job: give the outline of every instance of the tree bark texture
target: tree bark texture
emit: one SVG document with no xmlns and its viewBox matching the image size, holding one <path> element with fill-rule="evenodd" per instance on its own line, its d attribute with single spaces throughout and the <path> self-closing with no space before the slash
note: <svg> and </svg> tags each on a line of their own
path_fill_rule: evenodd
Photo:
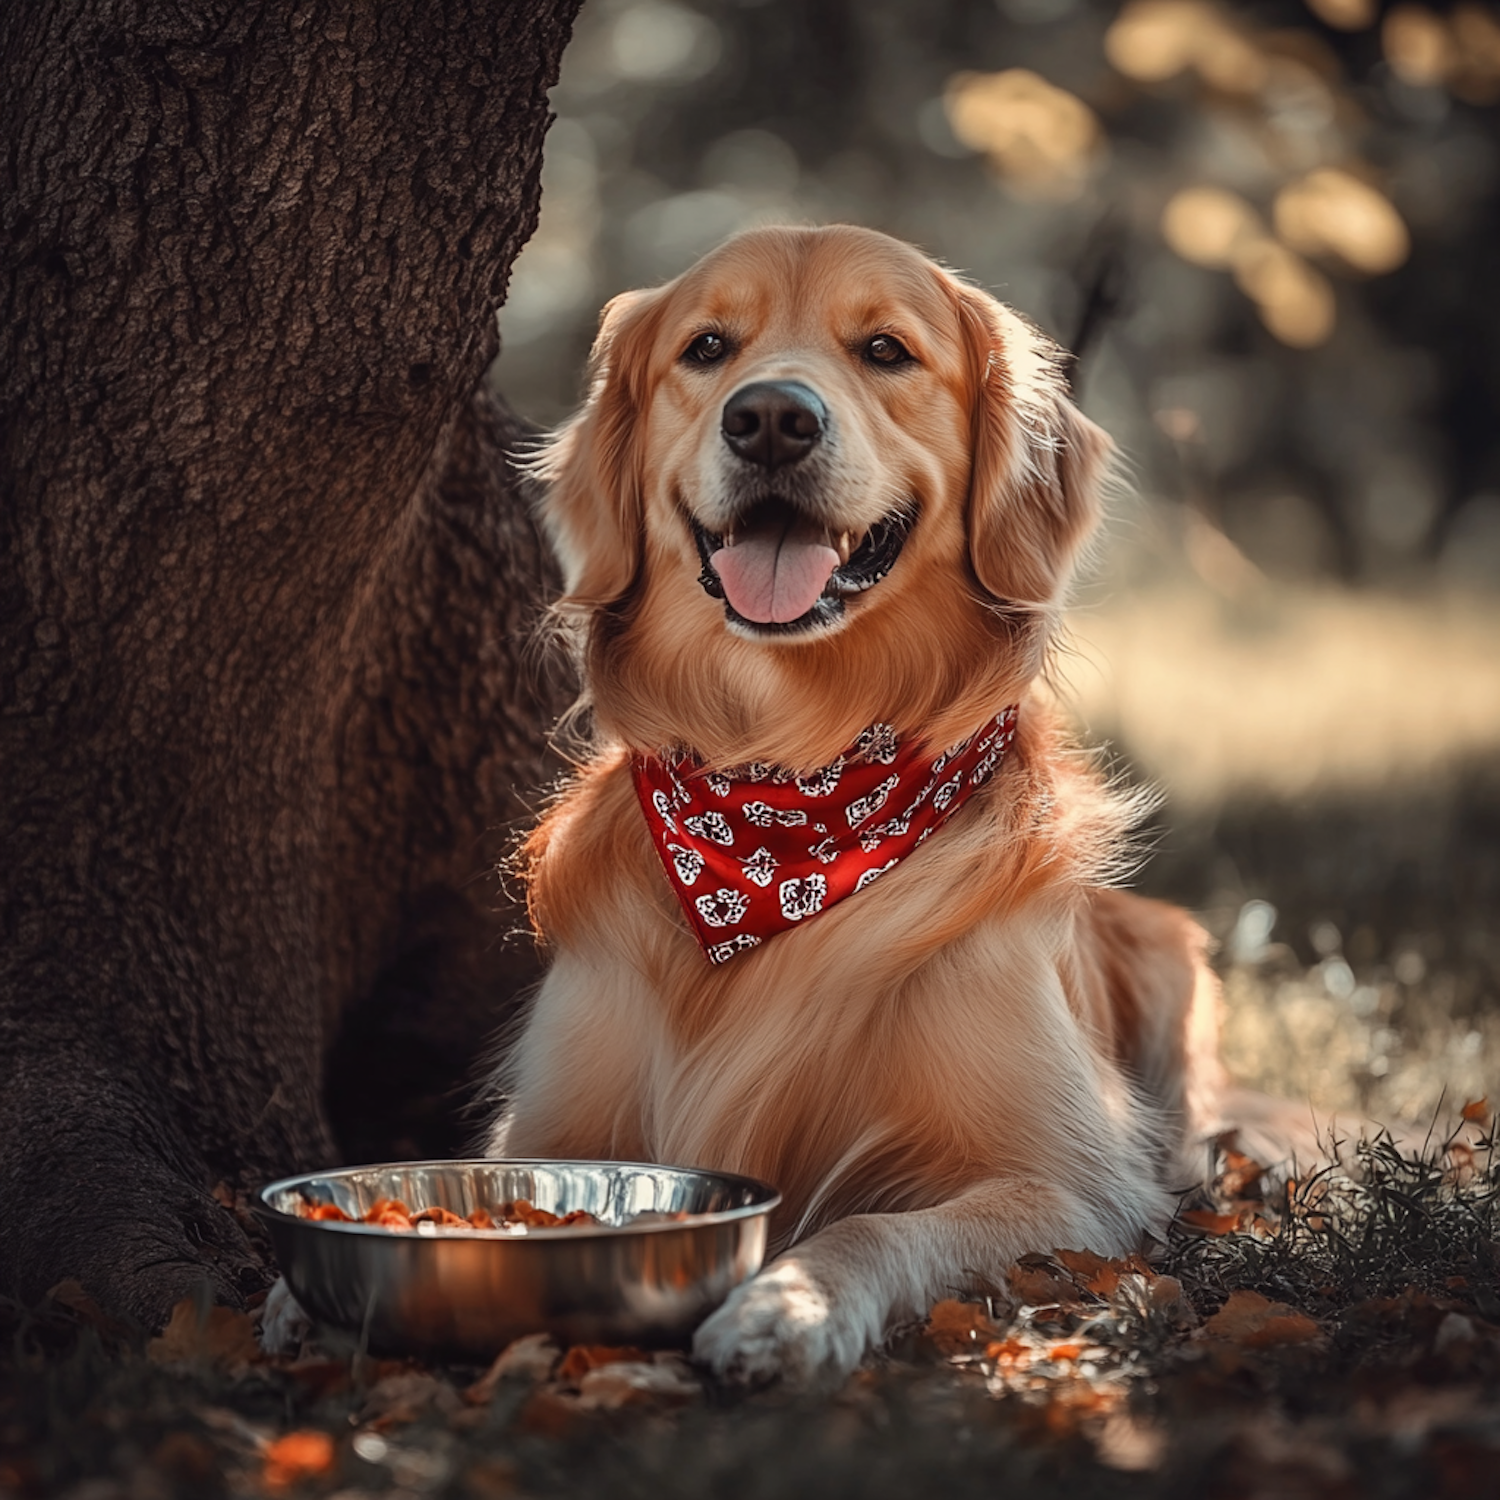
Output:
<svg viewBox="0 0 1500 1500">
<path fill-rule="evenodd" d="M 251 1244 L 208 1189 L 332 1161 L 337 1149 L 322 1098 L 326 1060 L 351 1145 L 377 1148 L 383 1120 L 418 1148 L 438 1144 L 477 1050 L 532 964 L 488 872 L 545 766 L 544 731 L 563 689 L 526 670 L 525 640 L 548 582 L 546 557 L 506 454 L 524 433 L 482 386 L 510 265 L 535 224 L 547 99 L 579 0 L 33 0 L 0 9 L 0 298 L 0 1283 L 30 1297 L 72 1274 L 109 1306 L 153 1323 L 204 1273 L 232 1301 L 262 1276 Z"/>
</svg>

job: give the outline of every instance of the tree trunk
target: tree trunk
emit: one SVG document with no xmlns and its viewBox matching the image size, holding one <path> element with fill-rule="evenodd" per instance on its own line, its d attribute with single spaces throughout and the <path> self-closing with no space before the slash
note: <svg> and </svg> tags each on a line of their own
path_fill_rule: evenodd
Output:
<svg viewBox="0 0 1500 1500">
<path fill-rule="evenodd" d="M 548 565 L 505 451 L 523 434 L 479 384 L 497 346 L 494 318 L 514 256 L 534 226 L 547 101 L 578 0 L 207 0 L 34 0 L 0 10 L 3 259 L 0 334 L 0 859 L 0 1282 L 30 1296 L 73 1274 L 108 1305 L 153 1323 L 204 1273 L 231 1300 L 261 1276 L 250 1244 L 207 1189 L 333 1159 L 321 1075 L 341 1017 L 358 1008 L 425 1038 L 428 1094 L 447 1059 L 459 1067 L 503 1014 L 502 981 L 523 982 L 528 954 L 496 957 L 496 932 L 511 925 L 487 871 L 544 764 L 543 730 L 561 691 L 523 670 L 525 639 Z M 406 1070 L 377 1072 L 379 1024 L 360 1020 L 335 1057 L 366 1074 L 335 1088 L 362 1145 L 383 1112 L 425 1144 L 441 1122 L 400 1112 Z"/>
</svg>

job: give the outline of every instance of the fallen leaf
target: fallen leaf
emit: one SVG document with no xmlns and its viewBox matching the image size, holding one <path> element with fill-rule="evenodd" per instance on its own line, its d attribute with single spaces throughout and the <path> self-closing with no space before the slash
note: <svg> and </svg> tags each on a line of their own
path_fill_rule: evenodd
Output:
<svg viewBox="0 0 1500 1500">
<path fill-rule="evenodd" d="M 1446 1156 L 1447 1178 L 1452 1185 L 1463 1186 L 1472 1180 L 1476 1171 L 1476 1154 L 1472 1146 L 1463 1141 L 1451 1141 L 1446 1148 Z"/>
<path fill-rule="evenodd" d="M 559 1360 L 560 1352 L 549 1334 L 539 1333 L 524 1336 L 513 1341 L 498 1355 L 484 1375 L 464 1390 L 463 1399 L 472 1406 L 485 1405 L 491 1400 L 498 1385 L 505 1380 L 523 1380 L 535 1383 L 548 1379 Z"/>
<path fill-rule="evenodd" d="M 933 1305 L 922 1333 L 942 1354 L 950 1356 L 977 1352 L 1000 1331 L 979 1304 L 946 1299 Z"/>
<path fill-rule="evenodd" d="M 379 1433 L 412 1422 L 431 1408 L 450 1416 L 461 1406 L 461 1398 L 455 1388 L 445 1380 L 423 1370 L 408 1369 L 381 1379 L 369 1391 L 359 1413 L 359 1422 L 369 1424 Z"/>
<path fill-rule="evenodd" d="M 588 1410 L 612 1410 L 631 1405 L 662 1405 L 676 1407 L 698 1399 L 703 1389 L 689 1372 L 685 1362 L 655 1362 L 620 1361 L 606 1364 L 588 1371 L 579 1382 L 579 1407 Z"/>
<path fill-rule="evenodd" d="M 1056 1259 L 1082 1287 L 1095 1295 L 1108 1298 L 1118 1289 L 1120 1275 L 1120 1265 L 1092 1252 L 1058 1249 L 1053 1253 Z"/>
<path fill-rule="evenodd" d="M 1321 1330 L 1312 1319 L 1284 1304 L 1276 1303 L 1253 1291 L 1239 1290 L 1233 1292 L 1222 1308 L 1205 1323 L 1204 1332 L 1212 1338 L 1223 1339 L 1247 1348 L 1260 1348 L 1307 1343 L 1321 1337 Z"/>
<path fill-rule="evenodd" d="M 326 1473 L 332 1468 L 335 1451 L 334 1440 L 328 1433 L 314 1430 L 301 1430 L 289 1433 L 269 1444 L 264 1455 L 264 1483 L 269 1490 L 281 1490 L 303 1481 Z"/>
<path fill-rule="evenodd" d="M 590 1371 L 612 1363 L 628 1362 L 647 1363 L 651 1356 L 640 1350 L 632 1347 L 592 1346 L 575 1345 L 570 1347 L 556 1371 L 556 1379 L 568 1383 L 576 1383 Z"/>
<path fill-rule="evenodd" d="M 1235 1150 L 1225 1148 L 1225 1169 L 1216 1180 L 1215 1187 L 1225 1198 L 1236 1199 L 1260 1195 L 1254 1192 L 1264 1175 L 1266 1168 L 1254 1159 Z"/>
<path fill-rule="evenodd" d="M 1010 1291 L 1022 1302 L 1034 1307 L 1077 1302 L 1077 1289 L 1071 1281 L 1059 1275 L 1045 1263 L 1040 1264 L 1024 1259 L 1006 1272 Z"/>
<path fill-rule="evenodd" d="M 1241 1226 L 1241 1216 L 1240 1212 L 1222 1213 L 1206 1209 L 1184 1210 L 1178 1217 L 1180 1222 L 1208 1234 L 1218 1236 L 1233 1233 Z"/>
<path fill-rule="evenodd" d="M 258 1362 L 263 1358 L 249 1315 L 221 1306 L 211 1306 L 201 1316 L 197 1300 L 186 1296 L 175 1305 L 168 1323 L 161 1335 L 147 1343 L 147 1356 L 153 1363 L 162 1364 L 203 1361 L 231 1369 Z"/>
<path fill-rule="evenodd" d="M 1179 1280 L 1171 1276 L 1159 1276 L 1150 1283 L 1149 1297 L 1152 1307 L 1166 1316 L 1173 1325 L 1182 1329 L 1195 1327 L 1199 1319 Z"/>
<path fill-rule="evenodd" d="M 1047 1357 L 1054 1362 L 1060 1362 L 1077 1360 L 1083 1352 L 1083 1345 L 1073 1342 L 1064 1342 L 1052 1345 L 1047 1350 Z"/>
</svg>

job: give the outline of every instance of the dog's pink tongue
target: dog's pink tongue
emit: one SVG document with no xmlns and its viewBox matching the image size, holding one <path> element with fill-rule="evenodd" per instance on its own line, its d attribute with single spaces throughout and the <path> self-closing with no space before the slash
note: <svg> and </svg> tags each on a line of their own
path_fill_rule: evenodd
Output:
<svg viewBox="0 0 1500 1500">
<path fill-rule="evenodd" d="M 814 606 L 840 560 L 836 551 L 818 541 L 800 540 L 778 531 L 745 536 L 714 553 L 709 559 L 734 610 L 743 618 L 759 623 L 785 623 L 798 619 Z"/>
</svg>

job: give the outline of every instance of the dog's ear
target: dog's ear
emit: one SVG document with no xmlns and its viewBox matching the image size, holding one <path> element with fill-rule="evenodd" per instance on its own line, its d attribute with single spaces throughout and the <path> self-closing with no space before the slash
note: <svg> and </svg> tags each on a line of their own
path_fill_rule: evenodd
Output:
<svg viewBox="0 0 1500 1500">
<path fill-rule="evenodd" d="M 643 430 L 649 387 L 649 359 L 656 330 L 659 299 L 655 292 L 628 292 L 615 297 L 604 309 L 588 365 L 588 395 L 583 408 L 551 437 L 532 470 L 548 488 L 542 509 L 543 520 L 564 572 L 564 604 L 594 609 L 615 602 L 629 590 L 641 563 L 644 516 Z"/>
<path fill-rule="evenodd" d="M 975 396 L 972 473 L 966 522 L 971 563 L 980 584 L 996 599 L 1028 608 L 1045 609 L 1059 602 L 1080 550 L 1096 529 L 1102 510 L 1102 492 L 1110 467 L 1114 444 L 1071 402 L 1061 367 L 1063 351 L 1007 307 L 972 287 L 959 288 L 960 312 L 972 362 Z"/>
</svg>

